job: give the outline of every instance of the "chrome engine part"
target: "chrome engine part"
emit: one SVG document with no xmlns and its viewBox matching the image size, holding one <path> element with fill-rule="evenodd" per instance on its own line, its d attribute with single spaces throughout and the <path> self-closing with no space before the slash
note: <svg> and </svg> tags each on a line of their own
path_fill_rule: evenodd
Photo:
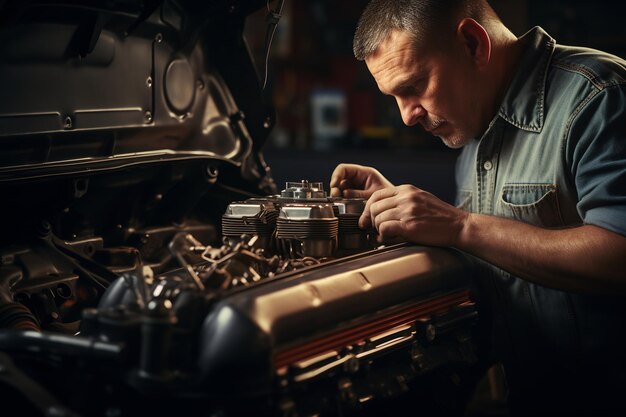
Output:
<svg viewBox="0 0 626 417">
<path fill-rule="evenodd" d="M 268 252 L 272 252 L 275 246 L 274 235 L 276 227 L 276 221 L 280 211 L 272 201 L 260 199 L 250 199 L 246 201 L 233 203 L 229 205 L 226 212 L 222 217 L 222 233 L 226 241 L 234 244 L 239 241 L 242 235 L 257 236 L 256 246 L 262 248 Z"/>
<path fill-rule="evenodd" d="M 321 258 L 330 258 L 372 249 L 375 243 L 375 234 L 373 230 L 365 231 L 358 228 L 358 220 L 365 206 L 365 199 L 344 199 L 328 197 L 322 183 L 303 180 L 299 182 L 288 182 L 280 194 L 263 199 L 254 198 L 230 204 L 222 219 L 222 231 L 229 241 L 236 241 L 243 234 L 254 234 L 259 236 L 258 245 L 269 253 L 274 253 L 293 259 L 306 257 Z"/>
</svg>

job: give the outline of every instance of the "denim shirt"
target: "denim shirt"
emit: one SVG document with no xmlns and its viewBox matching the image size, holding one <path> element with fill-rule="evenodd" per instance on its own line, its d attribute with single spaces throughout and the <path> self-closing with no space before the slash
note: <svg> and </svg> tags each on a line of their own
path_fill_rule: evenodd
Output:
<svg viewBox="0 0 626 417">
<path fill-rule="evenodd" d="M 546 228 L 560 228 L 592 224 L 626 236 L 626 61 L 596 50 L 558 45 L 546 32 L 537 26 L 522 37 L 526 49 L 497 115 L 481 138 L 466 145 L 457 163 L 457 205 L 468 211 L 509 218 Z M 626 369 L 624 347 L 626 328 L 626 298 L 586 296 L 549 289 L 523 280 L 493 266 L 488 266 L 483 284 L 493 304 L 496 351 L 501 355 L 510 384 L 515 388 L 515 378 L 528 379 L 533 375 L 545 384 L 562 383 L 554 380 L 554 373 L 562 372 L 561 378 L 576 378 L 568 364 L 597 372 L 601 375 L 616 375 Z"/>
</svg>

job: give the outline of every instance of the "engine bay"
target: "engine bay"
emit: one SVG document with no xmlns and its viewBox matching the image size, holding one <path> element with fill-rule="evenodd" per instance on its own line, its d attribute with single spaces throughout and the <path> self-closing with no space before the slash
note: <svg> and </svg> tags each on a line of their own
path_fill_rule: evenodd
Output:
<svg viewBox="0 0 626 417">
<path fill-rule="evenodd" d="M 0 332 L 0 348 L 13 356 L 2 361 L 24 379 L 43 383 L 53 405 L 39 400 L 27 385 L 15 385 L 20 401 L 33 404 L 44 414 L 52 407 L 78 411 L 76 415 L 104 415 L 111 410 L 130 416 L 149 399 L 162 398 L 151 412 L 161 416 L 181 409 L 192 415 L 247 414 L 253 409 L 264 415 L 329 415 L 362 413 L 383 399 L 394 399 L 409 391 L 410 384 L 422 385 L 433 411 L 447 413 L 462 405 L 460 377 L 477 361 L 472 334 L 478 312 L 470 298 L 467 279 L 468 264 L 459 255 L 445 250 L 407 245 L 379 246 L 374 231 L 357 228 L 365 200 L 327 197 L 321 183 L 302 181 L 287 184 L 280 193 L 225 202 L 218 224 L 193 221 L 168 227 L 150 227 L 143 230 L 116 226 L 107 233 L 90 235 L 100 214 L 81 217 L 82 230 L 65 216 L 81 212 L 79 202 L 89 194 L 83 183 L 82 193 L 71 195 L 72 204 L 56 212 L 57 216 L 34 224 L 29 236 L 23 235 L 20 244 L 3 245 L 0 279 L 9 285 L 12 309 L 3 308 L 3 326 L 18 329 Z M 430 399 L 434 391 L 448 393 L 445 402 Z M 437 381 L 441 372 L 457 376 L 444 378 L 445 389 Z M 54 383 L 63 368 L 62 387 Z M 109 390 L 115 399 L 101 395 L 102 389 Z M 109 244 L 123 236 L 123 245 Z"/>
<path fill-rule="evenodd" d="M 132 287 L 136 303 L 143 308 L 151 301 L 146 288 L 154 283 L 155 276 L 180 268 L 185 272 L 179 279 L 185 279 L 199 290 L 215 296 L 224 291 L 313 265 L 374 249 L 376 245 L 375 231 L 364 231 L 358 228 L 358 219 L 365 205 L 365 200 L 333 198 L 327 196 L 321 184 L 304 181 L 287 184 L 280 194 L 249 198 L 228 204 L 219 224 L 202 223 L 165 227 L 153 227 L 140 230 L 118 224 L 106 236 L 93 234 L 94 225 L 85 226 L 89 219 L 83 218 L 82 230 L 73 222 L 68 221 L 67 215 L 81 208 L 63 208 L 54 220 L 55 227 L 46 218 L 32 225 L 30 244 L 4 246 L 2 253 L 2 276 L 16 275 L 20 278 L 4 278 L 11 281 L 12 298 L 31 309 L 41 329 L 58 329 L 80 319 L 74 311 L 94 304 L 93 297 L 121 273 Z M 86 193 L 87 181 L 71 183 Z M 86 278 L 93 288 L 86 289 L 81 286 L 80 277 Z M 110 246 L 110 241 L 124 239 L 120 246 Z M 206 238 L 214 245 L 202 243 Z"/>
<path fill-rule="evenodd" d="M 406 244 L 380 245 L 375 232 L 357 227 L 365 200 L 328 197 L 321 182 L 294 179 L 279 190 L 261 151 L 276 117 L 262 93 L 260 79 L 242 33 L 247 16 L 268 4 L 262 0 L 74 1 L 0 1 L 0 89 L 0 196 L 0 390 L 6 409 L 34 416 L 207 416 L 268 415 L 273 416 L 400 415 L 417 407 L 427 415 L 461 415 L 474 382 L 479 355 L 476 339 L 478 312 L 471 293 L 474 264 L 463 254 L 455 250 Z M 275 27 L 280 13 L 270 8 L 271 26 Z"/>
</svg>

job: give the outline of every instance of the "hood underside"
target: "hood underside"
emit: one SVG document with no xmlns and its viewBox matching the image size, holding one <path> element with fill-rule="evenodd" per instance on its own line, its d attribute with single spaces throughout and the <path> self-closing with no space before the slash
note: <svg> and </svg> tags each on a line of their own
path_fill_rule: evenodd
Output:
<svg viewBox="0 0 626 417">
<path fill-rule="evenodd" d="M 83 174 L 129 166 L 192 159 L 221 161 L 242 168 L 242 177 L 258 182 L 264 175 L 264 165 L 258 153 L 273 124 L 273 114 L 262 98 L 257 74 L 242 34 L 246 16 L 265 2 L 261 1 L 83 1 L 66 2 L 42 1 L 9 1 L 0 3 L 0 109 L 0 182 L 39 177 Z"/>
</svg>

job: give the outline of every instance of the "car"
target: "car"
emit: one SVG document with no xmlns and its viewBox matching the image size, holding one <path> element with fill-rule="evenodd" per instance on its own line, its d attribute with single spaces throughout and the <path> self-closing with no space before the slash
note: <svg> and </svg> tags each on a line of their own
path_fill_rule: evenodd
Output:
<svg viewBox="0 0 626 417">
<path fill-rule="evenodd" d="M 329 197 L 316 177 L 303 180 L 294 172 L 294 181 L 277 187 L 262 154 L 276 116 L 261 91 L 261 82 L 242 35 L 247 16 L 267 4 L 259 0 L 144 0 L 9 1 L 0 2 L 0 196 L 0 390 L 4 408 L 28 415 L 63 416 L 193 415 L 202 416 L 260 415 L 298 416 L 321 415 L 373 415 L 410 405 L 431 414 L 460 414 L 471 390 L 481 353 L 476 334 L 480 317 L 471 289 L 474 268 L 466 256 L 456 250 L 403 244 L 379 245 L 374 230 L 360 230 L 357 223 L 365 201 Z M 270 12 L 269 31 L 274 28 L 281 14 L 278 8 Z"/>
</svg>

